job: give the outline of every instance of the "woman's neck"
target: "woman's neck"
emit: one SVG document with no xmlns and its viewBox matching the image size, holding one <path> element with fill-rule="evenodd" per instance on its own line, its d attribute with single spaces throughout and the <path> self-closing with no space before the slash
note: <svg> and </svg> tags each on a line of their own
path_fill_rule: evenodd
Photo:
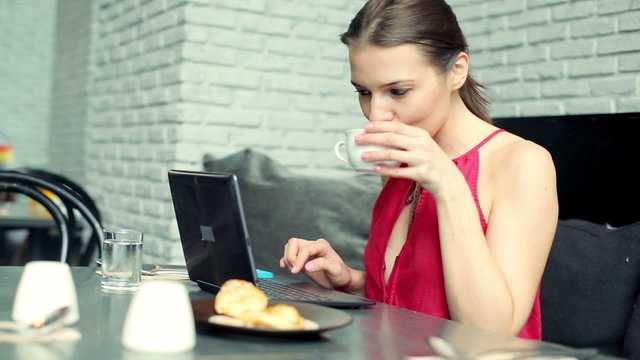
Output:
<svg viewBox="0 0 640 360">
<path fill-rule="evenodd" d="M 494 127 L 472 113 L 466 106 L 457 93 L 452 98 L 451 108 L 442 126 L 433 137 L 436 142 L 447 155 L 451 158 L 455 158 L 465 153 L 485 137 Z"/>
</svg>

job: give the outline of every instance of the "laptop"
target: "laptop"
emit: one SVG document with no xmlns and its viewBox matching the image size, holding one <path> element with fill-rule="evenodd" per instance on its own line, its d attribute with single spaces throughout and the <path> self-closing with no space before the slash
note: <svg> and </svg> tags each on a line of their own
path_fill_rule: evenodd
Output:
<svg viewBox="0 0 640 360">
<path fill-rule="evenodd" d="M 339 308 L 349 308 L 374 305 L 376 301 L 334 290 L 326 289 L 312 283 L 297 281 L 284 276 L 276 279 L 258 278 L 253 257 L 251 244 L 243 209 L 237 177 L 233 173 L 168 170 L 170 190 L 189 278 L 196 283 L 202 290 L 216 294 L 227 279 L 241 279 L 250 281 L 263 290 L 271 300 L 299 301 Z"/>
</svg>

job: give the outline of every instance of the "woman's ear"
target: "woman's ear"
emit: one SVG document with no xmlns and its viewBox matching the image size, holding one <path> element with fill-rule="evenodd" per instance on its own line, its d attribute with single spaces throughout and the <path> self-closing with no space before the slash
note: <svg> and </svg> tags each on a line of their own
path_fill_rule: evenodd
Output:
<svg viewBox="0 0 640 360">
<path fill-rule="evenodd" d="M 451 82 L 452 90 L 458 90 L 463 86 L 466 81 L 468 75 L 469 69 L 469 58 L 468 54 L 464 52 L 460 52 L 457 56 L 455 61 L 451 69 L 450 73 L 451 77 L 450 76 Z"/>
</svg>

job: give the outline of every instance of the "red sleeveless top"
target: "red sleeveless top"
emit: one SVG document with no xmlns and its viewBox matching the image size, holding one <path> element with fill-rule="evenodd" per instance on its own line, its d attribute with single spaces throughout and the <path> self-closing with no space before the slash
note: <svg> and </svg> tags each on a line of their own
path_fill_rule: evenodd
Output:
<svg viewBox="0 0 640 360">
<path fill-rule="evenodd" d="M 387 284 L 385 286 L 385 273 L 386 267 L 384 258 L 389 238 L 400 213 L 405 206 L 405 200 L 412 189 L 413 180 L 398 178 L 389 178 L 378 197 L 373 210 L 370 237 L 365 249 L 364 259 L 367 297 L 374 300 L 443 318 L 450 319 L 445 293 L 440 247 L 436 203 L 434 198 L 427 190 L 423 190 L 405 243 L 396 259 Z M 478 149 L 503 130 L 499 129 L 491 134 L 468 152 L 452 160 L 464 176 L 472 192 L 477 208 L 483 231 L 486 233 L 487 223 L 479 204 L 477 192 L 477 186 L 479 167 L 479 156 Z M 540 340 L 542 330 L 540 308 L 540 295 L 539 290 L 530 316 L 519 336 L 523 338 Z"/>
</svg>

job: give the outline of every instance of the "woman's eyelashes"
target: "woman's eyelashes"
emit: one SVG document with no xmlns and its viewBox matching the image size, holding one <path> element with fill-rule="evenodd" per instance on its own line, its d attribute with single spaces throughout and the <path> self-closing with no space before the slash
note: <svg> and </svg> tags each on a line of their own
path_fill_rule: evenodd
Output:
<svg viewBox="0 0 640 360">
<path fill-rule="evenodd" d="M 392 95 L 400 97 L 405 95 L 411 90 L 407 88 L 405 89 L 390 89 L 389 91 Z M 355 92 L 360 96 L 370 96 L 371 94 L 372 93 L 368 90 L 364 89 L 356 89 Z"/>
<path fill-rule="evenodd" d="M 409 91 L 411 89 L 391 89 L 390 91 L 393 95 L 397 96 L 401 96 L 406 95 Z"/>
</svg>

